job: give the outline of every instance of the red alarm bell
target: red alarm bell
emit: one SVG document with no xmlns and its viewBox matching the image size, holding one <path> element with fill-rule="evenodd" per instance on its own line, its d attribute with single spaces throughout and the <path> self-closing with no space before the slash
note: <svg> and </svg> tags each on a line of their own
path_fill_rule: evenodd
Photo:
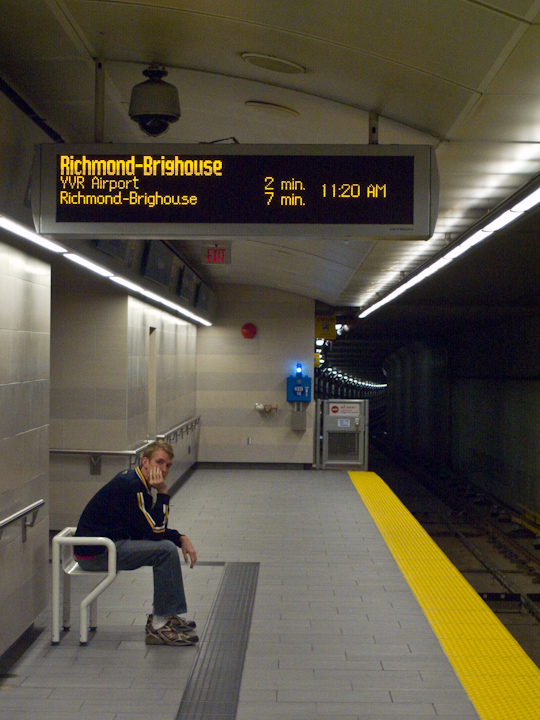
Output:
<svg viewBox="0 0 540 720">
<path fill-rule="evenodd" d="M 241 331 L 244 338 L 249 339 L 253 339 L 257 333 L 257 329 L 255 325 L 251 323 L 248 323 L 243 326 Z"/>
</svg>

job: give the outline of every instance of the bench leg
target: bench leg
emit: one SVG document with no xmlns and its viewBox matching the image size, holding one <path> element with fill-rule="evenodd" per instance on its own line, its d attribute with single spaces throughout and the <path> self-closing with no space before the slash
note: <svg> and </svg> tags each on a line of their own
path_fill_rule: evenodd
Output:
<svg viewBox="0 0 540 720">
<path fill-rule="evenodd" d="M 98 612 L 97 603 L 97 597 L 90 603 L 90 630 L 93 631 L 97 630 L 97 610 Z"/>
<path fill-rule="evenodd" d="M 53 541 L 52 546 L 52 626 L 51 643 L 54 645 L 58 644 L 60 639 L 60 574 L 61 570 L 60 563 L 60 549 L 58 543 Z"/>
<path fill-rule="evenodd" d="M 62 625 L 64 630 L 69 630 L 71 623 L 71 577 L 68 573 L 64 573 L 63 580 L 63 603 L 62 601 L 63 614 Z"/>
<path fill-rule="evenodd" d="M 80 606 L 80 645 L 86 645 L 88 641 L 88 627 L 89 621 L 88 614 L 88 605 L 85 605 L 83 601 Z"/>
</svg>

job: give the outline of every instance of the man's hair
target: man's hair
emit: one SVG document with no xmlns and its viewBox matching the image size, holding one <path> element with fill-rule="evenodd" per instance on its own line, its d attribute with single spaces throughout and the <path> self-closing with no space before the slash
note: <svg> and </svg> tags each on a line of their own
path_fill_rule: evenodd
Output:
<svg viewBox="0 0 540 720">
<path fill-rule="evenodd" d="M 169 456 L 171 460 L 174 458 L 174 452 L 172 446 L 168 443 L 162 440 L 156 440 L 147 446 L 144 451 L 143 456 L 151 460 L 154 454 L 159 450 L 164 450 Z"/>
</svg>

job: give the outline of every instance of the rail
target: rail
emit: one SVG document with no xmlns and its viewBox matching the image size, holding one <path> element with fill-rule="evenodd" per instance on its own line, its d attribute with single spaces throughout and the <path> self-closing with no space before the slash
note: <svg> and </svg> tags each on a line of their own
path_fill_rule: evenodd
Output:
<svg viewBox="0 0 540 720">
<path fill-rule="evenodd" d="M 167 442 L 171 442 L 171 440 L 177 440 L 178 436 L 183 437 L 184 433 L 189 434 L 189 432 L 195 430 L 197 425 L 200 423 L 200 415 L 190 419 L 171 429 L 166 433 L 157 435 L 157 439 L 161 439 Z"/>
<path fill-rule="evenodd" d="M 82 455 L 90 457 L 90 474 L 95 475 L 101 474 L 101 456 L 128 457 L 130 468 L 138 464 L 145 450 L 154 440 L 147 440 L 144 444 L 137 448 L 129 450 L 112 450 L 74 449 L 52 448 L 48 451 L 52 454 L 63 455 Z M 196 416 L 181 423 L 162 434 L 158 434 L 155 438 L 169 442 L 174 441 L 195 430 L 200 421 L 200 416 Z"/>
<path fill-rule="evenodd" d="M 0 538 L 5 527 L 18 520 L 22 520 L 22 539 L 25 543 L 27 535 L 27 529 L 34 526 L 40 507 L 45 504 L 45 500 L 41 499 L 0 521 Z M 32 512 L 32 517 L 29 521 L 27 517 Z"/>
</svg>

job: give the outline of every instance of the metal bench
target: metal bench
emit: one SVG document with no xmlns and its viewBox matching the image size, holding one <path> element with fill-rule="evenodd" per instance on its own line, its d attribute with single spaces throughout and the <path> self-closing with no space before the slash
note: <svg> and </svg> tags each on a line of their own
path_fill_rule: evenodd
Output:
<svg viewBox="0 0 540 720">
<path fill-rule="evenodd" d="M 114 543 L 111 539 L 103 537 L 74 537 L 76 527 L 66 527 L 52 539 L 52 636 L 51 643 L 56 646 L 60 642 L 60 597 L 61 569 L 64 575 L 62 605 L 63 609 L 62 618 L 62 625 L 64 630 L 69 630 L 70 626 L 71 604 L 71 577 L 76 576 L 95 576 L 103 578 L 80 603 L 80 645 L 86 645 L 88 641 L 88 629 L 97 630 L 97 598 L 115 579 L 117 575 L 116 562 L 116 548 Z M 74 545 L 102 545 L 107 548 L 108 556 L 108 572 L 89 572 L 82 569 L 74 556 Z"/>
</svg>

